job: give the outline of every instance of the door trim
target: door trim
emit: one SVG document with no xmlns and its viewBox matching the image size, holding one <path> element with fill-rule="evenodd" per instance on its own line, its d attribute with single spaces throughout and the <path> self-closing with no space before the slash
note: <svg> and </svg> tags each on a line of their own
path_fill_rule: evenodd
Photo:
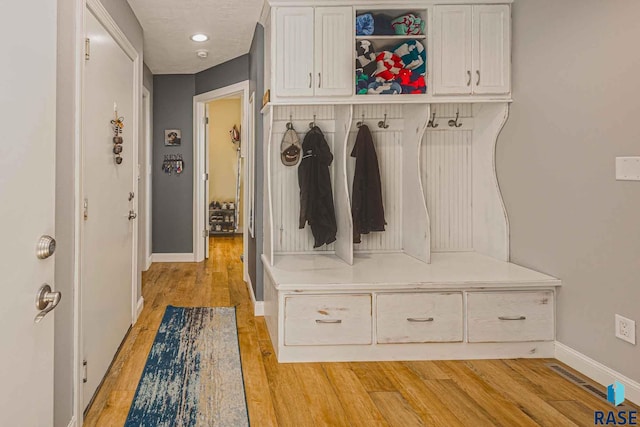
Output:
<svg viewBox="0 0 640 427">
<path fill-rule="evenodd" d="M 194 118 L 194 164 L 196 169 L 194 174 L 193 213 L 193 240 L 194 262 L 200 262 L 204 260 L 204 247 L 202 243 L 202 232 L 205 228 L 205 217 L 204 212 L 207 204 L 202 196 L 205 187 L 202 178 L 205 172 L 204 144 L 206 143 L 205 138 L 204 120 L 205 116 L 205 104 L 221 98 L 240 93 L 242 98 L 241 141 L 244 142 L 248 140 L 249 112 L 249 80 L 241 82 L 194 96 L 193 104 Z M 247 281 L 248 273 L 247 261 L 248 257 L 248 224 L 247 209 L 243 209 L 243 280 Z M 244 164 L 242 176 L 244 183 L 248 182 L 248 173 L 249 165 Z M 241 143 L 241 158 L 246 159 L 246 143 Z M 244 190 L 242 203 L 247 207 L 248 192 Z"/>
<path fill-rule="evenodd" d="M 143 166 L 145 187 L 144 210 L 145 225 L 144 236 L 144 241 L 139 243 L 144 247 L 144 259 L 145 265 L 141 266 L 144 272 L 150 268 L 153 259 L 152 246 L 152 177 L 151 173 L 152 169 L 152 158 L 153 154 L 152 141 L 151 96 L 150 91 L 144 86 L 142 87 L 143 97 L 143 109 L 147 114 L 142 118 L 145 131 L 144 150 L 144 168 Z"/>
<path fill-rule="evenodd" d="M 85 43 L 86 25 L 85 21 L 86 13 L 92 13 L 133 62 L 134 74 L 133 91 L 134 89 L 133 106 L 134 113 L 133 122 L 133 138 L 131 149 L 134 165 L 138 164 L 138 151 L 140 131 L 142 91 L 143 59 L 142 54 L 138 52 L 99 0 L 76 0 L 77 11 L 76 16 L 76 34 L 75 119 L 77 124 L 75 132 L 74 151 L 75 204 L 74 273 L 74 395 L 74 411 L 73 416 L 77 422 L 78 427 L 82 427 L 84 422 L 82 367 L 83 355 L 82 306 L 82 291 L 81 280 L 83 220 L 81 214 L 82 210 L 83 180 L 82 172 L 83 122 Z M 130 308 L 132 324 L 136 323 L 138 304 L 137 292 L 138 284 L 138 224 L 135 220 L 133 228 L 132 273 L 132 283 Z M 133 173 L 133 189 L 138 194 L 137 181 L 137 173 Z M 139 205 L 137 197 L 134 201 L 134 210 L 139 212 Z"/>
</svg>

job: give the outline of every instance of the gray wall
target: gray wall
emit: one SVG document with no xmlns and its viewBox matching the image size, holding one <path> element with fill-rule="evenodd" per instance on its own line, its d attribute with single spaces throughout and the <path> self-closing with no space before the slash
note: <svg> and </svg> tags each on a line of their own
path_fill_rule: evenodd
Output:
<svg viewBox="0 0 640 427">
<path fill-rule="evenodd" d="M 245 54 L 221 64 L 195 74 L 195 95 L 204 93 L 240 82 L 245 81 L 249 79 L 249 54 Z"/>
<path fill-rule="evenodd" d="M 78 2 L 74 0 L 58 0 L 58 20 L 57 111 L 56 176 L 56 231 L 57 249 L 55 258 L 55 288 L 63 293 L 63 297 L 55 313 L 54 382 L 54 426 L 68 426 L 73 414 L 73 317 L 74 249 L 73 245 L 74 237 L 74 168 L 73 157 L 75 140 L 74 130 L 78 124 L 74 122 L 75 104 L 75 33 Z M 125 0 L 101 0 L 104 5 L 138 52 L 142 54 L 143 40 L 142 28 Z"/>
<path fill-rule="evenodd" d="M 155 75 L 153 81 L 154 92 L 153 115 L 153 180 L 152 217 L 153 253 L 193 253 L 193 173 L 194 169 L 193 158 L 193 98 L 195 91 L 195 75 Z M 185 164 L 183 173 L 179 175 L 163 173 L 161 169 L 165 154 L 182 154 Z M 164 146 L 164 129 L 180 129 L 182 133 L 181 146 Z"/>
<path fill-rule="evenodd" d="M 254 234 L 255 238 L 249 238 L 248 259 L 248 270 L 255 296 L 258 301 L 263 301 L 263 269 L 260 257 L 263 245 L 263 168 L 263 120 L 260 111 L 262 107 L 262 98 L 264 91 L 264 28 L 258 23 L 255 29 L 249 55 L 250 92 L 255 92 L 254 104 L 255 108 L 255 162 L 254 186 L 255 190 L 254 205 Z"/>
<path fill-rule="evenodd" d="M 559 293 L 558 316 L 558 341 L 640 382 L 640 348 L 614 338 L 614 313 L 619 313 L 640 322 L 640 230 L 638 223 L 640 208 L 640 182 L 615 182 L 615 156 L 640 155 L 640 129 L 635 122 L 640 116 L 640 86 L 637 82 L 640 59 L 638 52 L 640 3 L 634 0 L 603 1 L 599 0 L 517 0 L 513 8 L 513 68 L 514 100 L 506 126 L 499 138 L 497 156 L 498 175 L 510 221 L 512 261 L 561 278 L 564 285 Z"/>
<path fill-rule="evenodd" d="M 247 80 L 249 76 L 249 55 L 244 55 L 196 74 L 168 75 L 154 75 L 153 80 L 154 95 L 153 112 L 153 160 L 153 215 L 152 219 L 153 253 L 193 253 L 193 175 L 194 171 L 193 158 L 193 99 L 195 95 Z M 164 154 L 182 154 L 185 164 L 184 172 L 179 176 L 165 174 L 161 170 Z M 164 129 L 182 129 L 182 145 L 178 147 L 164 147 Z"/>
</svg>

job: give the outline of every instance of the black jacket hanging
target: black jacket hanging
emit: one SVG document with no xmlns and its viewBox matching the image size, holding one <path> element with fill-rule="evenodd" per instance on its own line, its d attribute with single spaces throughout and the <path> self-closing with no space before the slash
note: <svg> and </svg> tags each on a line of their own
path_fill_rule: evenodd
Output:
<svg viewBox="0 0 640 427">
<path fill-rule="evenodd" d="M 384 213 L 380 175 L 377 156 L 371 133 L 368 127 L 363 124 L 359 129 L 351 155 L 356 158 L 355 174 L 353 182 L 352 201 L 353 235 L 353 243 L 361 243 L 361 234 L 367 234 L 372 231 L 384 231 L 386 223 Z"/>
<path fill-rule="evenodd" d="M 337 229 L 329 168 L 333 160 L 333 156 L 321 130 L 315 125 L 305 136 L 302 145 L 302 159 L 298 168 L 298 174 L 300 190 L 300 209 L 299 228 L 303 229 L 308 221 L 315 239 L 314 248 L 336 241 Z"/>
</svg>

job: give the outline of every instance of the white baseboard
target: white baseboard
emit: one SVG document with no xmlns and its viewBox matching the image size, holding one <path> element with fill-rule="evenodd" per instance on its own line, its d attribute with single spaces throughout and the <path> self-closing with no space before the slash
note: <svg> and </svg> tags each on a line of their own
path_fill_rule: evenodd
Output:
<svg viewBox="0 0 640 427">
<path fill-rule="evenodd" d="M 143 309 L 144 305 L 144 299 L 141 295 L 140 298 L 138 300 L 136 310 L 136 320 L 138 319 Z"/>
<path fill-rule="evenodd" d="M 250 276 L 246 282 L 251 299 L 254 309 L 254 316 L 264 316 L 264 301 L 256 301 L 255 296 L 253 289 L 253 288 Z"/>
<path fill-rule="evenodd" d="M 259 316 L 264 316 L 264 301 L 257 301 L 255 302 L 254 303 L 254 314 L 256 317 Z"/>
<path fill-rule="evenodd" d="M 625 396 L 627 400 L 636 404 L 640 404 L 640 383 L 627 377 L 575 350 L 557 341 L 555 342 L 555 358 L 595 381 L 604 386 L 611 384 L 616 380 L 625 385 Z"/>
<path fill-rule="evenodd" d="M 147 258 L 145 264 L 146 264 L 144 270 L 142 271 L 148 271 L 151 266 L 151 265 L 153 262 L 153 254 L 152 254 L 148 257 Z"/>
<path fill-rule="evenodd" d="M 154 253 L 152 256 L 154 262 L 164 263 L 171 262 L 194 262 L 195 258 L 193 253 Z"/>
<path fill-rule="evenodd" d="M 68 427 L 76 427 L 76 419 L 74 415 L 70 421 L 68 425 Z"/>
</svg>

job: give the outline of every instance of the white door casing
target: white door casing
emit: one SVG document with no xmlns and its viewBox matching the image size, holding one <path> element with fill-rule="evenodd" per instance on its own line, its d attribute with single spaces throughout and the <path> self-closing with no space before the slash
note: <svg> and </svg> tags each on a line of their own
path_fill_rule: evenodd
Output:
<svg viewBox="0 0 640 427">
<path fill-rule="evenodd" d="M 353 7 L 317 7 L 315 11 L 315 89 L 315 95 L 322 96 L 350 95 L 353 90 L 353 47 L 343 41 L 353 39 L 354 29 Z"/>
<path fill-rule="evenodd" d="M 435 6 L 434 33 L 434 57 L 433 61 L 434 77 L 434 95 L 461 94 L 471 94 L 472 88 L 471 84 L 472 80 L 471 70 L 472 66 L 472 45 L 471 36 L 472 14 L 471 6 L 460 5 L 450 6 Z"/>
<path fill-rule="evenodd" d="M 276 84 L 276 96 L 312 96 L 314 92 L 315 77 L 314 72 L 314 7 L 286 7 L 276 9 L 276 50 L 277 54 L 275 59 L 277 63 Z M 352 76 L 350 70 L 348 76 Z"/>
<path fill-rule="evenodd" d="M 210 115 L 209 108 L 209 104 L 205 104 L 204 108 L 205 110 L 204 140 L 205 141 L 204 148 L 205 175 L 204 184 L 204 193 L 205 201 L 204 206 L 205 224 L 203 233 L 204 255 L 205 259 L 209 259 L 209 244 L 210 222 L 209 205 L 210 183 L 210 143 L 209 139 L 210 135 L 209 128 L 209 119 Z"/>
<path fill-rule="evenodd" d="M 510 5 L 479 5 L 473 7 L 473 50 L 473 93 L 478 94 L 505 94 L 510 92 Z"/>
<path fill-rule="evenodd" d="M 88 365 L 88 376 L 82 392 L 83 406 L 87 405 L 108 368 L 132 321 L 132 290 L 135 265 L 135 220 L 129 220 L 129 211 L 136 211 L 137 198 L 130 199 L 129 192 L 137 193 L 136 169 L 137 165 L 137 94 L 135 90 L 137 68 L 131 51 L 126 51 L 89 10 L 85 17 L 86 36 L 90 41 L 90 59 L 84 63 L 82 163 L 82 199 L 87 201 L 86 217 L 81 227 L 82 350 Z M 115 164 L 113 149 L 113 127 L 110 122 L 114 118 L 117 107 L 117 115 L 124 118 L 122 164 Z"/>
<path fill-rule="evenodd" d="M 44 282 L 54 287 L 54 257 L 42 260 L 36 258 L 36 245 L 41 235 L 54 235 L 56 119 L 56 2 L 44 1 L 26 2 L 19 0 L 8 0 L 3 4 L 4 22 L 0 29 L 0 45 L 7 63 L 0 70 L 0 94 L 4 102 L 0 108 L 5 126 L 3 130 L 5 142 L 0 149 L 0 200 L 2 200 L 0 230 L 6 242 L 0 248 L 3 274 L 0 304 L 0 340 L 3 344 L 0 353 L 0 410 L 3 426 L 44 426 L 53 424 L 53 376 L 54 312 L 50 313 L 38 323 L 33 322 L 38 311 L 34 304 L 37 291 Z M 61 304 L 71 304 L 71 295 L 64 295 Z"/>
</svg>

